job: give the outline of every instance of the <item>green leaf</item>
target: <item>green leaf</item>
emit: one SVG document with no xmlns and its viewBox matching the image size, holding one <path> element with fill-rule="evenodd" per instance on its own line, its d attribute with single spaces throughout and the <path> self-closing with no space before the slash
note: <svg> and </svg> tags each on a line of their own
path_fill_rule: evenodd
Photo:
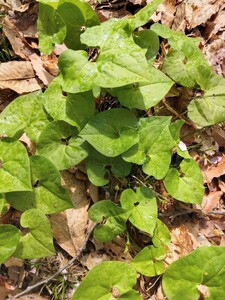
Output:
<svg viewBox="0 0 225 300">
<path fill-rule="evenodd" d="M 134 268 L 130 265 L 126 263 L 122 262 L 111 261 L 109 262 L 103 262 L 95 266 L 87 275 L 75 292 L 71 300 L 81 300 L 85 299 L 100 300 L 109 300 L 118 299 L 123 300 L 127 299 L 134 300 L 141 300 L 140 295 L 136 291 L 132 289 L 136 282 L 136 273 Z"/>
<path fill-rule="evenodd" d="M 41 98 L 39 97 L 40 93 L 39 92 L 35 92 L 27 95 L 21 96 L 17 98 L 6 107 L 0 115 L 0 130 L 1 134 L 11 137 L 18 133 L 19 134 L 24 131 L 30 139 L 34 142 L 36 142 L 39 136 L 41 131 L 49 122 L 48 118 L 46 114 L 43 109 Z"/>
<path fill-rule="evenodd" d="M 140 118 L 139 123 L 139 143 L 135 145 L 125 153 L 121 156 L 127 161 L 142 165 L 143 172 L 158 179 L 162 179 L 166 174 L 169 168 L 170 163 L 172 154 L 172 150 L 175 145 L 175 143 L 170 131 L 170 122 L 171 118 L 167 117 L 155 116 L 157 117 Z"/>
<path fill-rule="evenodd" d="M 9 224 L 0 224 L 0 264 L 2 264 L 7 258 L 11 256 L 16 249 L 21 235 L 20 231 L 14 226 Z"/>
<path fill-rule="evenodd" d="M 64 170 L 76 165 L 86 158 L 88 154 L 86 150 L 81 145 L 85 142 L 80 138 L 76 138 L 78 132 L 76 128 L 68 124 L 63 121 L 53 121 L 45 127 L 40 136 L 38 141 L 37 148 L 37 154 L 42 155 L 46 157 L 55 165 L 58 170 Z"/>
<path fill-rule="evenodd" d="M 153 276 L 157 276 L 161 274 L 165 271 L 165 267 L 163 262 L 162 261 L 165 257 L 166 253 L 166 249 L 163 247 L 157 248 L 153 246 L 148 246 L 143 249 L 136 255 L 132 261 L 132 264 L 138 272 L 146 276 L 153 277 Z"/>
<path fill-rule="evenodd" d="M 164 180 L 164 184 L 168 193 L 174 197 L 174 198 L 183 202 L 190 203 L 196 203 L 201 204 L 203 198 L 204 190 L 203 181 L 203 177 L 200 169 L 197 163 L 191 158 L 187 159 L 186 157 L 181 163 L 178 170 L 174 168 L 170 168 Z"/>
<path fill-rule="evenodd" d="M 121 108 L 116 109 L 112 109 L 98 113 L 97 115 L 92 118 L 80 133 L 79 135 L 94 147 L 98 151 L 102 154 L 108 157 L 115 157 L 119 155 L 127 150 L 132 146 L 138 142 L 138 134 L 136 128 L 137 124 L 137 120 L 134 114 L 128 110 Z"/>
<path fill-rule="evenodd" d="M 98 186 L 102 186 L 108 183 L 110 177 L 110 173 L 118 177 L 126 177 L 130 172 L 131 168 L 131 164 L 124 161 L 121 156 L 119 156 L 111 158 L 105 156 L 96 151 L 93 147 L 89 146 L 84 149 L 88 148 L 88 156 L 86 160 L 86 164 L 87 174 L 89 179 L 94 185 Z"/>
<path fill-rule="evenodd" d="M 160 71 L 152 67 L 150 69 L 150 80 L 142 83 L 136 83 L 118 88 L 113 90 L 113 94 L 117 97 L 121 104 L 129 108 L 137 108 L 142 110 L 146 110 L 155 105 L 168 93 L 173 83 L 169 78 Z"/>
<path fill-rule="evenodd" d="M 10 140 L 6 139 L 0 139 L 0 179 L 1 177 L 0 184 L 0 193 L 4 193 L 16 191 L 27 191 L 31 190 L 30 173 L 30 165 L 28 156 L 25 147 L 18 141 L 11 142 Z"/>
<path fill-rule="evenodd" d="M 225 265 L 222 263 L 225 259 L 225 247 L 211 246 L 204 247 L 200 247 L 188 255 L 179 259 L 171 264 L 163 276 L 163 289 L 166 295 L 169 300 L 198 300 L 200 296 L 199 288 L 203 287 L 209 294 L 204 298 L 209 300 L 218 299 L 223 299 L 225 292 L 225 285 L 224 281 L 225 271 Z"/>
<path fill-rule="evenodd" d="M 54 255 L 55 253 L 53 243 L 53 239 L 51 227 L 47 217 L 40 211 L 36 209 L 30 209 L 23 213 L 20 220 L 21 225 L 25 228 L 29 228 L 29 232 L 24 236 L 20 238 L 16 251 L 12 255 L 23 259 L 31 259 L 38 258 L 46 256 Z"/>
<path fill-rule="evenodd" d="M 6 213 L 8 212 L 6 211 L 8 211 L 10 207 L 7 203 L 5 199 L 1 193 L 0 195 L 0 217 Z"/>
<path fill-rule="evenodd" d="M 45 157 L 37 155 L 30 158 L 31 162 L 31 170 L 32 174 L 33 190 L 30 192 L 15 192 L 6 194 L 6 200 L 15 208 L 20 211 L 26 211 L 27 209 L 36 208 L 46 214 L 55 213 L 73 207 L 71 203 L 70 198 L 67 192 L 61 185 L 61 177 L 59 172 L 53 164 Z"/>
<path fill-rule="evenodd" d="M 73 126 L 76 126 L 79 130 L 83 128 L 89 120 L 95 113 L 95 103 L 94 98 L 91 92 L 80 93 L 74 94 L 69 94 L 66 96 L 64 96 L 60 83 L 61 82 L 60 77 L 57 77 L 50 85 L 43 95 L 43 103 L 46 110 L 51 117 L 55 120 L 61 120 L 66 122 Z"/>
<path fill-rule="evenodd" d="M 126 230 L 126 222 L 129 216 L 129 212 L 118 206 L 111 201 L 109 200 L 102 200 L 100 201 L 95 203 L 89 210 L 89 218 L 94 222 L 99 223 L 103 221 L 104 221 L 104 223 L 97 226 L 94 231 L 94 235 L 96 239 L 102 242 L 106 242 L 111 240 L 113 239 L 118 235 L 122 233 Z"/>
<path fill-rule="evenodd" d="M 46 5 L 39 3 L 39 9 L 37 26 L 38 26 L 39 47 L 40 51 L 46 54 L 50 54 L 51 53 L 53 49 L 55 44 L 62 44 L 66 36 L 67 32 L 66 24 L 65 23 L 63 19 L 60 15 L 52 6 Z"/>
<path fill-rule="evenodd" d="M 201 127 L 213 125 L 221 122 L 225 121 L 225 84 L 221 84 L 223 85 L 218 85 L 213 87 L 206 92 L 205 93 L 203 97 L 193 99 L 188 106 L 188 115 L 190 119 Z"/>
<path fill-rule="evenodd" d="M 168 228 L 161 220 L 157 219 L 156 224 L 154 231 L 152 240 L 153 244 L 156 248 L 162 247 L 162 246 L 164 247 L 170 244 L 171 239 L 170 232 Z"/>
<path fill-rule="evenodd" d="M 157 206 L 156 199 L 152 191 L 148 188 L 144 187 L 136 188 L 136 192 L 130 189 L 127 189 L 122 192 L 120 201 L 123 209 L 130 212 L 129 221 L 136 227 L 140 230 L 148 233 L 153 236 L 154 229 L 156 225 L 157 217 Z"/>
</svg>

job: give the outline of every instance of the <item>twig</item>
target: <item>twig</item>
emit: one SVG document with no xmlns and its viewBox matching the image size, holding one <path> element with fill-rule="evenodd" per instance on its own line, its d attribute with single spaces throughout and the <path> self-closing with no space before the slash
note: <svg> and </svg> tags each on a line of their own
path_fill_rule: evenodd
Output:
<svg viewBox="0 0 225 300">
<path fill-rule="evenodd" d="M 97 224 L 93 224 L 90 228 L 88 232 L 84 242 L 78 251 L 75 257 L 72 258 L 66 265 L 61 268 L 55 273 L 51 276 L 31 286 L 28 286 L 27 289 L 15 295 L 14 294 L 14 298 L 18 298 L 41 286 L 48 283 L 50 281 L 57 276 L 62 273 L 62 271 L 66 269 L 76 261 L 80 256 L 85 249 L 88 241 L 93 231 Z"/>
<path fill-rule="evenodd" d="M 173 114 L 180 119 L 183 119 L 181 120 L 185 121 L 186 124 L 193 126 L 193 122 L 192 124 L 191 121 L 190 121 L 185 117 L 179 114 L 175 109 L 171 107 L 165 99 L 163 99 L 162 102 L 167 109 Z"/>
</svg>

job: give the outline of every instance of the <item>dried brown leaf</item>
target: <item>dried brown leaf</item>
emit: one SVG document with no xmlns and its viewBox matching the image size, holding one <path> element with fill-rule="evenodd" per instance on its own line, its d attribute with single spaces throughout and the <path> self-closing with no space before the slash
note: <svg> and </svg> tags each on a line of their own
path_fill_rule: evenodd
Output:
<svg viewBox="0 0 225 300">
<path fill-rule="evenodd" d="M 202 204 L 201 205 L 202 208 L 204 212 L 210 212 L 217 208 L 218 208 L 220 199 L 223 194 L 223 192 L 221 191 L 212 191 L 214 192 L 210 192 L 208 195 L 204 195 Z"/>
</svg>

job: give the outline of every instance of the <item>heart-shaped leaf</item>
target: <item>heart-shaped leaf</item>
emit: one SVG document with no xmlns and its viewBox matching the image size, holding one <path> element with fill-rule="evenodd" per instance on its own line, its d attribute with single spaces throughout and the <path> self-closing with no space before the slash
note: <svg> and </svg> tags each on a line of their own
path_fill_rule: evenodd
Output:
<svg viewBox="0 0 225 300">
<path fill-rule="evenodd" d="M 196 300 L 201 299 L 200 292 L 204 292 L 204 299 L 214 300 L 215 299 L 223 299 L 225 292 L 225 285 L 224 281 L 225 271 L 225 267 L 223 263 L 225 259 L 225 247 L 211 246 L 204 247 L 200 247 L 188 255 L 172 263 L 168 268 L 163 276 L 163 289 L 166 295 L 169 300 Z"/>
<path fill-rule="evenodd" d="M 170 243 L 171 239 L 170 232 L 168 228 L 161 220 L 157 219 L 156 224 L 154 231 L 152 240 L 153 244 L 156 248 L 164 247 L 168 245 Z"/>
<path fill-rule="evenodd" d="M 183 202 L 190 203 L 196 203 L 201 204 L 203 198 L 204 190 L 203 181 L 203 177 L 200 169 L 197 163 L 191 158 L 184 158 L 180 165 L 178 170 L 174 168 L 170 168 L 164 180 L 164 184 L 167 190 L 174 198 Z"/>
<path fill-rule="evenodd" d="M 120 200 L 122 208 L 130 213 L 129 220 L 133 225 L 142 231 L 146 232 L 153 236 L 154 230 L 156 225 L 157 217 L 157 206 L 156 199 L 152 191 L 148 188 L 144 187 L 136 188 L 136 193 L 131 189 L 127 189 L 122 192 Z"/>
<path fill-rule="evenodd" d="M 22 131 L 25 131 L 27 135 L 32 141 L 36 142 L 42 129 L 49 123 L 48 117 L 47 116 L 43 109 L 42 103 L 39 92 L 35 92 L 28 95 L 21 96 L 17 98 L 6 107 L 0 115 L 0 130 L 1 134 L 11 137 L 18 133 L 21 134 Z"/>
<path fill-rule="evenodd" d="M 108 183 L 110 177 L 110 173 L 118 177 L 124 177 L 128 175 L 130 173 L 131 169 L 131 164 L 124 161 L 121 156 L 113 157 L 107 157 L 101 154 L 92 147 L 89 145 L 90 146 L 84 148 L 88 150 L 88 156 L 86 160 L 86 162 L 87 174 L 89 179 L 94 185 L 98 186 L 102 186 Z"/>
<path fill-rule="evenodd" d="M 137 120 L 134 114 L 128 110 L 121 108 L 113 109 L 102 112 L 93 117 L 79 134 L 82 138 L 89 142 L 94 148 L 102 154 L 108 157 L 115 157 L 119 155 L 127 150 L 132 146 L 138 142 L 138 134 L 136 128 L 137 124 Z"/>
<path fill-rule="evenodd" d="M 100 299 L 105 300 L 119 299 L 122 300 L 128 299 L 133 300 L 141 300 L 140 296 L 133 288 L 136 282 L 136 273 L 134 268 L 130 265 L 123 262 L 119 262 L 112 261 L 108 262 L 103 262 L 95 266 L 87 275 L 80 285 L 76 290 L 71 300 L 81 300 L 85 299 L 100 300 Z"/>
<path fill-rule="evenodd" d="M 1 177 L 0 184 L 0 193 L 4 193 L 16 191 L 27 191 L 31 190 L 30 168 L 30 164 L 26 149 L 19 141 L 11 141 L 7 139 L 0 139 L 0 179 Z"/>
<path fill-rule="evenodd" d="M 2 264 L 7 258 L 11 256 L 16 249 L 21 235 L 20 231 L 14 226 L 9 224 L 0 224 L 0 264 Z"/>
<path fill-rule="evenodd" d="M 111 240 L 113 239 L 118 235 L 122 233 L 126 230 L 126 222 L 128 218 L 130 213 L 113 203 L 112 201 L 108 200 L 101 200 L 93 205 L 89 210 L 89 218 L 94 222 L 99 223 L 103 221 L 104 221 L 104 223 L 97 226 L 94 231 L 94 236 L 95 234 L 96 239 L 102 242 L 106 242 Z"/>
<path fill-rule="evenodd" d="M 45 157 L 36 155 L 30 158 L 31 162 L 31 167 L 33 187 L 33 191 L 29 192 L 22 192 L 6 193 L 6 199 L 12 206 L 21 211 L 26 211 L 27 209 L 36 208 L 46 214 L 55 213 L 73 207 L 69 196 L 67 192 L 61 185 L 61 177 L 59 172 L 53 164 Z"/>
<path fill-rule="evenodd" d="M 52 232 L 50 224 L 47 217 L 40 211 L 36 209 L 30 209 L 23 213 L 20 220 L 21 225 L 25 228 L 29 228 L 29 232 L 24 236 L 20 238 L 17 248 L 13 255 L 14 256 L 24 259 L 31 259 L 38 258 L 46 256 L 54 255 L 55 251 L 54 252 L 53 239 Z"/>
<path fill-rule="evenodd" d="M 164 263 L 161 261 L 165 258 L 166 252 L 166 248 L 162 247 L 157 248 L 153 246 L 148 246 L 143 249 L 136 255 L 132 261 L 132 264 L 138 272 L 146 276 L 152 277 L 155 276 L 159 275 L 163 273 L 165 269 Z"/>
<path fill-rule="evenodd" d="M 58 170 L 62 170 L 67 169 L 79 163 L 87 157 L 87 152 L 82 146 L 84 141 L 80 138 L 76 138 L 78 132 L 76 128 L 63 121 L 53 121 L 45 127 L 40 136 L 38 141 L 37 148 L 37 153 L 46 157 L 56 166 Z"/>
</svg>

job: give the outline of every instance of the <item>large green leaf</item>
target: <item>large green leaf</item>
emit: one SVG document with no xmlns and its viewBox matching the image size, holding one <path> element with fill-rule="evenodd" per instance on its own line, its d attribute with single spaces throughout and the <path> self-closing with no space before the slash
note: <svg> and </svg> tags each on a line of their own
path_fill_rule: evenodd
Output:
<svg viewBox="0 0 225 300">
<path fill-rule="evenodd" d="M 31 190 L 30 169 L 30 164 L 27 152 L 24 146 L 18 141 L 11 141 L 7 139 L 0 139 L 0 179 L 1 177 L 0 184 L 0 193 L 3 193 L 17 191 L 27 191 Z"/>
<path fill-rule="evenodd" d="M 14 226 L 9 224 L 0 224 L 0 264 L 2 264 L 7 258 L 11 256 L 16 249 L 21 235 L 20 231 Z"/>
<path fill-rule="evenodd" d="M 223 299 L 225 294 L 225 268 L 224 264 L 225 256 L 225 247 L 209 246 L 199 248 L 188 255 L 179 259 L 171 264 L 163 276 L 163 289 L 166 295 L 169 300 L 196 300 L 200 299 L 200 291 L 204 291 L 205 296 L 204 299 L 212 300 L 217 299 Z"/>
<path fill-rule="evenodd" d="M 29 228 L 29 232 L 24 236 L 20 238 L 16 251 L 12 255 L 23 259 L 31 259 L 38 258 L 46 256 L 54 255 L 53 237 L 51 227 L 47 217 L 40 211 L 36 209 L 30 209 L 23 213 L 20 220 L 21 226 L 25 228 Z"/>
<path fill-rule="evenodd" d="M 189 105 L 188 106 L 188 115 L 191 120 L 197 124 L 202 127 L 204 126 L 208 126 L 219 123 L 225 121 L 225 84 L 223 81 L 222 84 L 217 86 L 213 87 L 206 92 L 205 93 L 203 97 L 193 99 Z"/>
<path fill-rule="evenodd" d="M 52 163 L 45 157 L 36 155 L 30 158 L 31 162 L 31 167 L 33 187 L 33 191 L 29 192 L 14 192 L 6 194 L 6 199 L 12 206 L 21 211 L 26 211 L 27 209 L 36 208 L 46 214 L 55 213 L 73 207 L 68 194 L 66 190 L 61 186 L 61 180 L 60 173 Z"/>
<path fill-rule="evenodd" d="M 157 117 L 141 118 L 139 121 L 139 143 L 135 145 L 122 155 L 126 161 L 131 162 L 142 165 L 143 170 L 147 175 L 153 176 L 157 179 L 162 179 L 166 174 L 169 168 L 170 163 L 172 154 L 172 150 L 175 145 L 175 143 L 170 131 L 170 122 L 171 118 L 167 117 L 155 116 Z"/>
<path fill-rule="evenodd" d="M 136 227 L 140 230 L 149 233 L 152 237 L 153 235 L 156 224 L 157 218 L 157 206 L 156 199 L 152 191 L 148 188 L 144 187 L 136 188 L 136 192 L 130 189 L 127 189 L 122 192 L 120 200 L 122 208 L 130 212 L 129 221 Z"/>
<path fill-rule="evenodd" d="M 190 203 L 196 203 L 201 204 L 203 198 L 204 190 L 203 181 L 203 177 L 200 169 L 197 163 L 191 158 L 184 158 L 180 165 L 178 170 L 174 168 L 170 168 L 164 180 L 164 184 L 167 190 L 174 198 L 183 202 Z"/>
<path fill-rule="evenodd" d="M 79 135 L 84 139 L 90 143 L 94 148 L 102 154 L 109 157 L 114 157 L 119 155 L 127 150 L 132 146 L 138 142 L 138 135 L 136 127 L 137 125 L 137 120 L 134 114 L 128 110 L 121 108 L 113 109 L 101 112 L 92 118 L 80 133 Z"/>
<path fill-rule="evenodd" d="M 152 67 L 149 70 L 150 77 L 148 81 L 141 83 L 136 83 L 118 88 L 113 90 L 113 94 L 118 97 L 118 99 L 122 105 L 131 108 L 137 108 L 142 110 L 146 110 L 155 105 L 167 94 L 174 82 L 171 80 L 164 74 L 160 71 Z"/>
<path fill-rule="evenodd" d="M 46 114 L 43 109 L 41 98 L 39 97 L 40 93 L 39 92 L 35 92 L 27 95 L 21 96 L 16 99 L 7 106 L 0 115 L 0 133 L 3 135 L 9 136 L 11 137 L 18 133 L 20 134 L 24 130 L 28 136 L 32 141 L 36 142 L 39 136 L 41 131 L 49 122 L 48 118 Z"/>
<path fill-rule="evenodd" d="M 132 300 L 141 300 L 140 295 L 136 291 L 132 289 L 136 282 L 136 273 L 134 268 L 130 265 L 123 262 L 119 262 L 112 261 L 108 262 L 103 262 L 95 266 L 87 275 L 80 285 L 76 290 L 71 300 L 82 300 L 86 299 L 97 300 L 109 300 L 118 299 L 123 300 L 127 299 Z"/>
<path fill-rule="evenodd" d="M 89 210 L 89 218 L 94 222 L 99 223 L 103 221 L 104 221 L 104 223 L 97 226 L 94 231 L 94 236 L 95 234 L 96 239 L 102 242 L 106 242 L 111 240 L 113 239 L 118 235 L 122 233 L 126 230 L 126 222 L 129 216 L 129 212 L 118 206 L 111 201 L 109 200 L 102 200 L 100 201 L 95 203 Z"/>
<path fill-rule="evenodd" d="M 131 164 L 124 161 L 121 156 L 113 157 L 107 157 L 101 154 L 92 147 L 88 145 L 88 149 L 86 146 L 88 153 L 88 156 L 86 160 L 86 162 L 87 174 L 89 179 L 94 185 L 98 186 L 102 186 L 108 183 L 110 177 L 110 173 L 118 177 L 126 177 L 130 172 L 131 168 Z"/>
<path fill-rule="evenodd" d="M 148 246 L 143 249 L 136 255 L 132 261 L 132 264 L 138 272 L 146 276 L 152 277 L 155 276 L 159 275 L 163 273 L 165 269 L 164 263 L 161 261 L 165 258 L 166 252 L 166 248 L 162 247 L 157 248 L 153 246 Z"/>
<path fill-rule="evenodd" d="M 60 77 L 57 77 L 50 85 L 43 95 L 43 103 L 46 110 L 51 117 L 55 120 L 61 120 L 66 122 L 73 126 L 76 126 L 79 130 L 83 128 L 89 120 L 95 113 L 95 103 L 94 98 L 91 92 L 80 93 L 76 94 L 69 94 L 66 96 L 64 96 L 60 83 L 61 82 Z"/>
<path fill-rule="evenodd" d="M 58 170 L 62 170 L 67 169 L 79 163 L 86 158 L 88 154 L 86 150 L 81 145 L 85 142 L 80 138 L 76 138 L 78 133 L 76 128 L 68 124 L 63 121 L 53 121 L 45 127 L 40 136 L 38 141 L 37 148 L 37 154 L 42 155 L 46 157 L 56 166 Z"/>
</svg>

